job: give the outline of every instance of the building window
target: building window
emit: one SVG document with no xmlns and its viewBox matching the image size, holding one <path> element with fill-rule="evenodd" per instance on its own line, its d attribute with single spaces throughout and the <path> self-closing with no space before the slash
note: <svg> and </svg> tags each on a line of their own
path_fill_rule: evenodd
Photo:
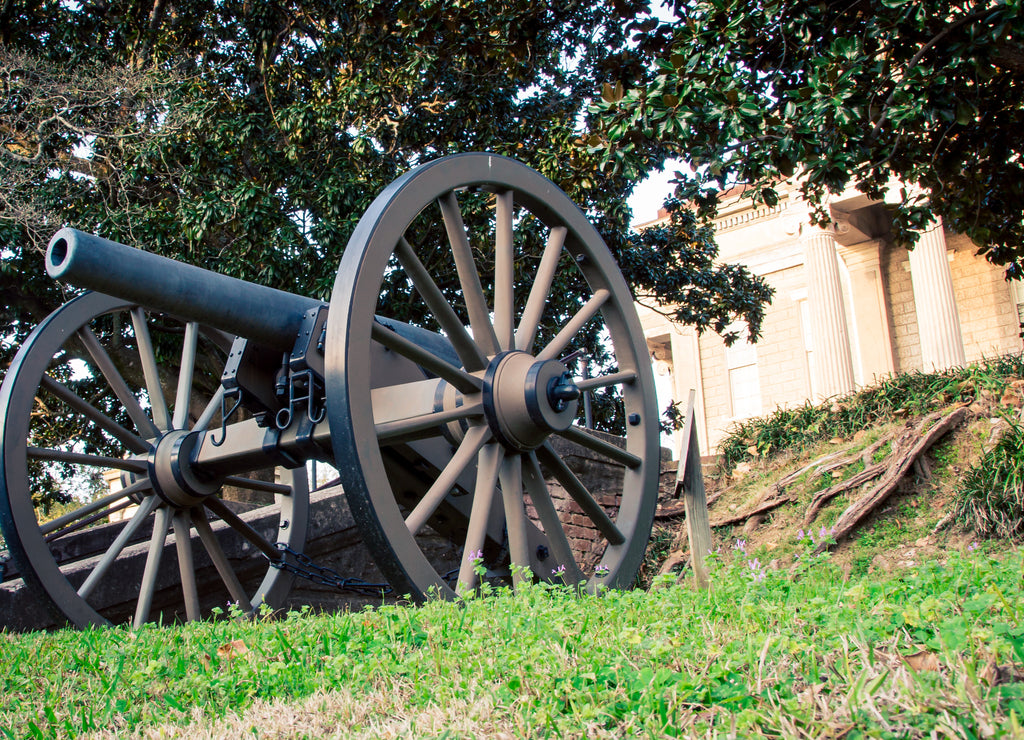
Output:
<svg viewBox="0 0 1024 740">
<path fill-rule="evenodd" d="M 758 372 L 756 346 L 741 338 L 732 345 L 726 348 L 726 361 L 728 372 L 732 418 L 746 418 L 761 415 L 761 395 Z M 746 337 L 746 325 L 742 323 L 729 328 L 740 333 L 741 337 Z"/>
</svg>

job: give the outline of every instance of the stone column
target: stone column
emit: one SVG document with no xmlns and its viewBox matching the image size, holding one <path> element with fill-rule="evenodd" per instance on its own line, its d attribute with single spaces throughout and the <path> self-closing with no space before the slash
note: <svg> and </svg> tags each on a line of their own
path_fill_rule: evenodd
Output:
<svg viewBox="0 0 1024 740">
<path fill-rule="evenodd" d="M 966 364 L 961 327 L 952 282 L 942 221 L 937 216 L 935 226 L 922 234 L 909 256 L 914 297 L 920 337 L 923 371 L 942 370 Z"/>
<path fill-rule="evenodd" d="M 820 399 L 847 393 L 854 389 L 854 373 L 835 242 L 831 231 L 806 227 L 801 239 L 804 250 L 809 309 L 814 358 L 814 385 Z"/>
</svg>

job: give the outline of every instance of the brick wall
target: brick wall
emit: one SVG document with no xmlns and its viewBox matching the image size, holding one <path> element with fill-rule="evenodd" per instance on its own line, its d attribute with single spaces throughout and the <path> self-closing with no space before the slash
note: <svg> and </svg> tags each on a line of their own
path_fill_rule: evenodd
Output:
<svg viewBox="0 0 1024 740">
<path fill-rule="evenodd" d="M 771 305 L 767 308 L 761 338 L 756 345 L 758 373 L 761 393 L 761 413 L 768 413 L 776 408 L 802 404 L 807 397 L 810 389 L 806 357 L 806 351 L 799 296 L 805 285 L 803 265 L 776 271 L 763 276 L 776 291 Z M 708 331 L 700 339 L 701 360 L 704 388 L 704 401 L 708 422 L 709 445 L 713 449 L 736 421 L 731 407 L 729 375 L 724 342 L 717 334 Z"/>
<path fill-rule="evenodd" d="M 765 276 L 776 292 L 773 301 L 766 314 L 762 337 L 757 346 L 759 367 L 761 372 L 762 405 L 765 413 L 776 408 L 802 404 L 810 392 L 801 304 L 798 298 L 805 287 L 804 269 L 802 265 L 781 270 Z"/>
<path fill-rule="evenodd" d="M 894 346 L 894 363 L 896 373 L 920 369 L 922 365 L 920 340 L 913 291 L 911 274 L 909 268 L 909 253 L 905 248 L 893 246 L 882 250 L 881 263 L 887 286 L 887 297 L 890 322 L 890 333 Z"/>
<path fill-rule="evenodd" d="M 954 250 L 950 265 L 955 297 L 960 317 L 966 360 L 971 362 L 1020 350 L 1019 324 L 1016 308 L 1009 285 L 1004 279 L 1002 268 L 996 268 L 981 256 L 976 255 L 973 243 L 965 236 L 947 234 L 947 245 Z"/>
</svg>

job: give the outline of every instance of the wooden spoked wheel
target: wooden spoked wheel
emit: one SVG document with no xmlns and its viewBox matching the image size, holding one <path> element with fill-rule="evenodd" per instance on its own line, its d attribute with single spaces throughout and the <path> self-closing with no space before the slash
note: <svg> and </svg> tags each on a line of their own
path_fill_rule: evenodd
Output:
<svg viewBox="0 0 1024 740">
<path fill-rule="evenodd" d="M 648 540 L 656 504 L 660 446 L 654 385 L 647 349 L 630 292 L 602 238 L 570 199 L 548 179 L 516 161 L 485 154 L 464 154 L 428 163 L 411 171 L 387 188 L 363 216 L 343 256 L 330 306 L 326 366 L 327 405 L 336 461 L 353 511 L 372 554 L 399 594 L 449 597 L 479 584 L 478 576 L 513 583 L 532 578 L 621 588 L 633 584 Z M 611 498 L 593 493 L 569 467 L 562 439 L 623 470 L 621 495 Z M 624 447 L 581 426 L 581 394 L 601 391 L 603 399 L 616 392 L 625 429 Z M 441 338 L 432 342 L 410 334 L 383 316 L 417 325 Z M 569 304 L 571 312 L 560 316 L 555 308 Z"/>
<path fill-rule="evenodd" d="M 0 388 L 0 407 L 7 410 L 0 441 L 0 527 L 16 573 L 43 600 L 56 619 L 80 626 L 130 621 L 138 625 L 151 620 L 196 619 L 231 601 L 247 612 L 264 603 L 277 607 L 287 595 L 293 576 L 268 564 L 278 540 L 298 550 L 304 546 L 308 512 L 308 489 L 304 469 L 273 474 L 273 469 L 213 480 L 195 476 L 189 465 L 190 449 L 202 429 L 217 430 L 222 410 L 219 378 L 232 337 L 96 293 L 87 293 L 55 311 L 36 328 L 17 354 Z"/>
</svg>

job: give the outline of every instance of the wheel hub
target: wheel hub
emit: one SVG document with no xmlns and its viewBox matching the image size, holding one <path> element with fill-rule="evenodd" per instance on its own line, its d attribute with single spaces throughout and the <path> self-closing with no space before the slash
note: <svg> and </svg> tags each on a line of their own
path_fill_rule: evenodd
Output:
<svg viewBox="0 0 1024 740">
<path fill-rule="evenodd" d="M 565 365 L 556 360 L 537 361 L 531 354 L 519 351 L 510 351 L 495 356 L 484 374 L 483 403 L 485 417 L 495 437 L 510 450 L 527 451 L 539 447 L 550 434 L 567 429 L 576 416 L 580 392 Z"/>
<path fill-rule="evenodd" d="M 179 508 L 186 508 L 198 505 L 207 497 L 216 492 L 221 486 L 221 480 L 206 478 L 192 467 L 192 456 L 200 437 L 198 433 L 181 430 L 172 430 L 159 438 L 154 449 L 150 453 L 148 459 L 149 476 L 155 492 L 170 505 Z"/>
</svg>

